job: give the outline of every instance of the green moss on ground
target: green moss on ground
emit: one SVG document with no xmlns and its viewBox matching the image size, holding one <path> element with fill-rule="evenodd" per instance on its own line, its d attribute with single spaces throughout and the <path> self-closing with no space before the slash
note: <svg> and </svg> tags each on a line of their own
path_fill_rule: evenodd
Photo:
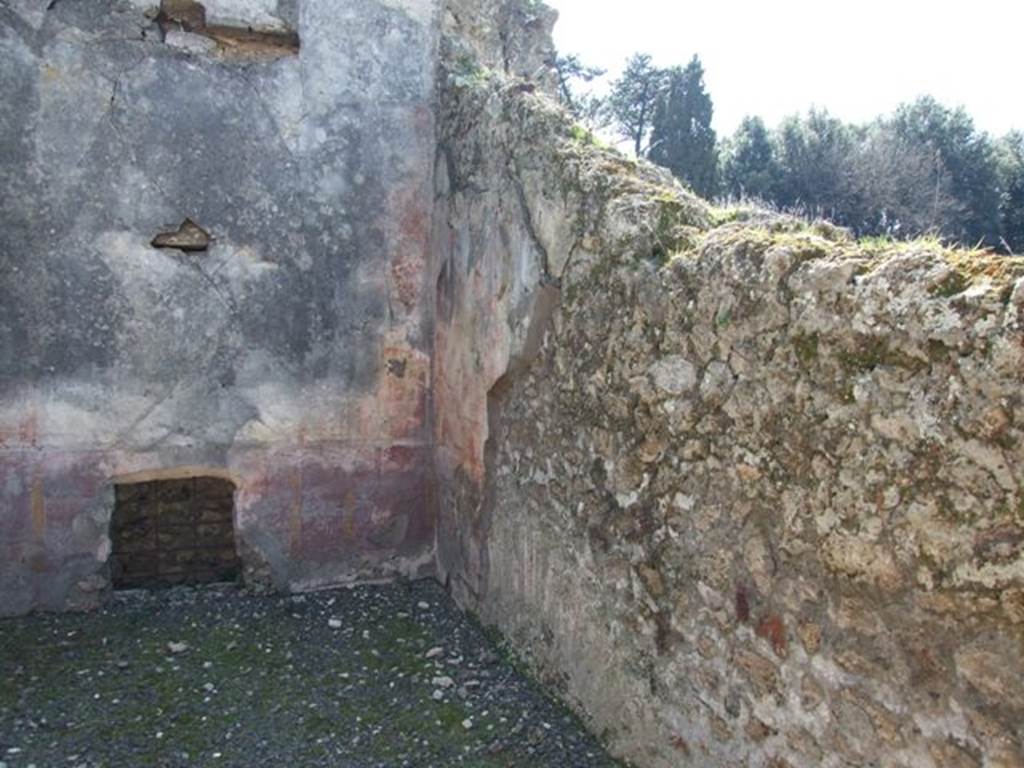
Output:
<svg viewBox="0 0 1024 768">
<path fill-rule="evenodd" d="M 569 715 L 510 668 L 478 661 L 488 643 L 462 616 L 443 606 L 440 588 L 403 597 L 401 586 L 368 589 L 364 606 L 346 607 L 347 592 L 303 597 L 298 603 L 286 598 L 231 598 L 182 607 L 163 603 L 123 606 L 92 615 L 36 616 L 0 622 L 0 728 L 6 747 L 18 747 L 27 761 L 46 766 L 71 754 L 86 754 L 109 765 L 158 766 L 213 763 L 237 767 L 286 760 L 298 765 L 329 765 L 351 758 L 370 765 L 470 765 L 507 768 L 558 764 L 558 748 L 541 761 L 528 752 L 518 731 L 538 727 L 530 723 L 568 721 Z M 442 674 L 457 681 L 437 700 L 432 679 Z M 590 740 L 596 765 L 616 765 Z M 344 628 L 329 629 L 327 618 L 341 615 Z M 472 678 L 481 683 L 459 694 L 456 688 Z M 444 647 L 444 656 L 427 658 L 428 649 Z M 379 593 L 389 601 L 379 610 L 372 602 Z M 172 652 L 169 642 L 185 644 L 185 651 Z M 569 740 L 590 741 L 582 730 Z M 44 730 L 27 726 L 28 721 L 46 723 Z M 416 608 L 425 595 L 431 610 Z"/>
</svg>

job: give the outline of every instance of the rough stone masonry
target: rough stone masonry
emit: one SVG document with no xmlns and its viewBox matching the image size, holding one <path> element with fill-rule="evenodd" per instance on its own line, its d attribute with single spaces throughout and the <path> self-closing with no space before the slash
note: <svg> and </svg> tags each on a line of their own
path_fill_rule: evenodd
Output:
<svg viewBox="0 0 1024 768">
<path fill-rule="evenodd" d="M 860 244 L 834 228 L 746 210 L 719 210 L 689 195 L 663 173 L 602 148 L 549 100 L 552 12 L 527 0 L 219 0 L 177 23 L 152 2 L 8 2 L 0 8 L 3 227 L 0 231 L 0 612 L 94 605 L 109 589 L 109 524 L 116 485 L 171 477 L 216 476 L 235 483 L 235 535 L 247 578 L 294 590 L 397 574 L 437 576 L 464 606 L 499 627 L 616 753 L 639 766 L 1024 766 L 1024 401 L 1024 262 L 930 243 Z M 210 236 L 206 251 L 153 247 L 157 235 L 178 233 L 186 219 Z"/>
</svg>

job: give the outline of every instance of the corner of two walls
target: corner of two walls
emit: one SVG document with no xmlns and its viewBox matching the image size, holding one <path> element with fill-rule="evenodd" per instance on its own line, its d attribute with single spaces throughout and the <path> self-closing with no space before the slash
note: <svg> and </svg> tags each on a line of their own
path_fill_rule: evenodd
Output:
<svg viewBox="0 0 1024 768">
<path fill-rule="evenodd" d="M 444 97 L 436 227 L 440 263 L 434 382 L 440 505 L 438 565 L 459 601 L 499 628 L 619 755 L 644 768 L 716 764 L 771 768 L 864 765 L 1008 768 L 1024 764 L 1024 697 L 1024 517 L 1024 264 L 1022 260 L 948 250 L 928 243 L 864 247 L 832 228 L 751 212 L 715 215 L 653 172 L 587 145 L 524 83 L 462 73 Z M 551 317 L 540 299 L 546 283 L 560 286 Z M 542 322 L 547 333 L 539 348 L 529 340 Z"/>
</svg>

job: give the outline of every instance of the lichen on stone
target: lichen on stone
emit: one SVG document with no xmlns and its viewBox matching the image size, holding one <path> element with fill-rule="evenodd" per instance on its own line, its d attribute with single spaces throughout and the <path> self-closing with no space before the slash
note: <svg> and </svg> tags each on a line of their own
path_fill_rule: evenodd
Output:
<svg viewBox="0 0 1024 768">
<path fill-rule="evenodd" d="M 563 681 L 565 694 L 620 754 L 641 765 L 667 768 L 698 749 L 711 762 L 816 766 L 836 762 L 928 766 L 948 765 L 952 742 L 993 766 L 1024 761 L 1016 723 L 1022 714 L 997 693 L 992 668 L 1024 675 L 1019 656 L 1008 652 L 1020 613 L 1004 590 L 1021 588 L 1023 578 L 1021 376 L 1024 371 L 1024 275 L 1021 260 L 947 247 L 938 241 L 859 241 L 839 227 L 748 207 L 719 208 L 694 198 L 655 168 L 615 157 L 594 143 L 542 94 L 498 78 L 470 105 L 464 93 L 447 94 L 448 123 L 462 173 L 491 181 L 481 202 L 460 204 L 453 226 L 493 243 L 469 303 L 499 314 L 476 332 L 474 345 L 509 351 L 491 356 L 479 398 L 500 379 L 500 396 L 489 399 L 486 494 L 447 499 L 443 525 L 468 544 L 440 554 L 461 599 L 513 639 L 542 674 Z M 518 268 L 521 209 L 503 204 L 501 190 L 519 186 L 532 217 L 571 224 L 533 227 L 546 255 L 566 254 L 557 305 L 534 357 L 517 357 L 524 314 L 486 289 Z M 960 654 L 960 634 L 978 642 L 977 653 Z M 490 235 L 482 223 L 486 210 L 497 219 Z M 529 304 L 530 281 L 513 289 Z"/>
</svg>

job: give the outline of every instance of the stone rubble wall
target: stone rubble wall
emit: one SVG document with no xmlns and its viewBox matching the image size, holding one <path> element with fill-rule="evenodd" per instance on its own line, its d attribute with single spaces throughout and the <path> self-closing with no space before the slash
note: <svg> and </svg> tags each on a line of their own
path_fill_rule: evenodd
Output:
<svg viewBox="0 0 1024 768">
<path fill-rule="evenodd" d="M 482 68 L 514 78 L 523 78 L 541 86 L 549 93 L 554 93 L 557 82 L 553 68 L 556 55 L 551 33 L 558 17 L 557 12 L 541 2 L 514 0 L 448 0 L 443 7 L 441 69 Z"/>
<path fill-rule="evenodd" d="M 652 170 L 596 146 L 529 82 L 455 60 L 445 73 L 435 250 L 439 254 L 434 395 L 440 506 L 438 569 L 460 601 L 501 632 L 619 754 L 639 766 L 1018 766 L 1024 764 L 1024 399 L 1024 264 L 1019 260 L 952 251 L 935 244 L 858 244 L 838 229 L 751 211 L 713 211 Z"/>
<path fill-rule="evenodd" d="M 500 394 L 513 377 L 534 359 L 559 297 L 561 281 L 572 261 L 593 258 L 587 249 L 613 242 L 646 254 L 668 248 L 696 227 L 676 227 L 677 221 L 706 221 L 705 204 L 680 192 L 666 172 L 638 165 L 610 153 L 596 153 L 572 135 L 564 114 L 530 83 L 511 81 L 489 69 L 467 71 L 461 65 L 448 73 L 450 92 L 442 107 L 435 215 L 436 305 L 433 392 L 436 465 L 438 469 L 439 509 L 438 547 L 441 572 L 455 577 L 454 590 L 482 595 L 486 552 L 478 548 L 488 521 L 480 513 L 492 506 L 486 481 L 494 447 L 489 429 Z M 673 200 L 662 229 L 643 232 L 644 220 L 665 207 L 658 197 L 668 195 Z"/>
</svg>

